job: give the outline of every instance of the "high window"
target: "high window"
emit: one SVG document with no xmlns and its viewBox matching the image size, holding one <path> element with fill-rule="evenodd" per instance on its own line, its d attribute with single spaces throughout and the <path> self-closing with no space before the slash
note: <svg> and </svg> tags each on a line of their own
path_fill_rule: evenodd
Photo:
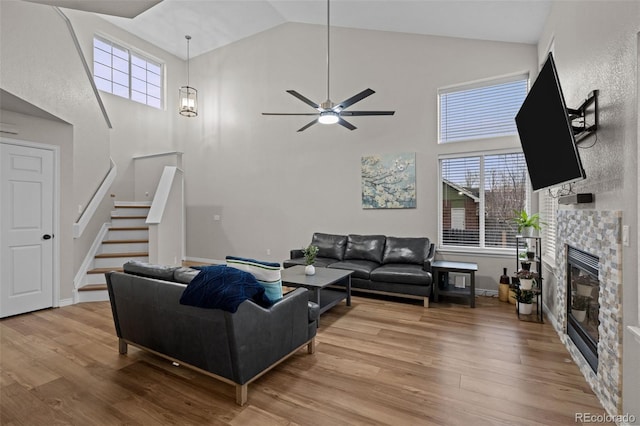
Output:
<svg viewBox="0 0 640 426">
<path fill-rule="evenodd" d="M 439 143 L 445 143 L 459 141 L 512 135 L 516 135 L 517 131 L 514 119 L 526 96 L 528 87 L 528 75 L 519 75 L 510 77 L 477 83 L 446 88 L 438 90 L 439 122 Z"/>
<path fill-rule="evenodd" d="M 517 228 L 512 221 L 515 211 L 527 208 L 530 192 L 524 155 L 520 152 L 508 152 L 504 153 L 488 153 L 470 156 L 445 157 L 440 159 L 441 201 L 440 205 L 441 231 L 440 239 L 442 247 L 452 248 L 457 246 L 498 249 L 515 248 L 515 238 Z"/>
<path fill-rule="evenodd" d="M 136 101 L 157 108 L 162 108 L 163 78 L 163 65 L 151 59 L 103 38 L 94 37 L 94 80 L 99 90 Z"/>
</svg>

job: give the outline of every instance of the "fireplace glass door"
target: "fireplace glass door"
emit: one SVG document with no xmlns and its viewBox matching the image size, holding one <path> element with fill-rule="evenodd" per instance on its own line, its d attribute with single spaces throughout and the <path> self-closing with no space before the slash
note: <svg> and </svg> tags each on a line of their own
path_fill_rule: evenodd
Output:
<svg viewBox="0 0 640 426">
<path fill-rule="evenodd" d="M 597 368 L 597 346 L 599 338 L 599 300 L 598 257 L 578 250 L 572 247 L 568 247 L 567 266 L 568 293 L 567 302 L 567 320 L 568 334 L 594 370 Z"/>
</svg>

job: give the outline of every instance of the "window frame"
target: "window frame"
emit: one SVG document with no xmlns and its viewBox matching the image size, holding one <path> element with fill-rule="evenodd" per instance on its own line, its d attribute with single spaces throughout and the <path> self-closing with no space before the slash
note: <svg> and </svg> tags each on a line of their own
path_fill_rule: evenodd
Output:
<svg viewBox="0 0 640 426">
<path fill-rule="evenodd" d="M 437 141 L 438 145 L 449 145 L 461 142 L 466 142 L 481 141 L 495 138 L 517 136 L 517 129 L 512 133 L 508 133 L 496 135 L 484 135 L 469 137 L 447 141 L 442 139 L 442 127 L 441 122 L 442 118 L 441 97 L 444 94 L 467 91 L 476 89 L 487 88 L 493 86 L 521 81 L 525 81 L 527 86 L 525 96 L 528 94 L 530 87 L 530 73 L 527 71 L 514 73 L 496 77 L 492 77 L 459 84 L 444 86 L 437 89 Z"/>
<path fill-rule="evenodd" d="M 468 152 L 463 152 L 442 154 L 437 157 L 438 183 L 438 208 L 437 212 L 438 216 L 438 230 L 437 251 L 443 253 L 472 254 L 479 255 L 498 256 L 513 257 L 517 251 L 515 247 L 510 248 L 490 247 L 485 246 L 485 225 L 484 214 L 479 215 L 479 242 L 480 246 L 465 246 L 445 245 L 443 242 L 443 233 L 444 229 L 443 218 L 443 185 L 442 160 L 481 157 L 479 174 L 481 182 L 481 187 L 484 188 L 485 180 L 484 157 L 497 155 L 514 154 L 522 154 L 522 149 L 515 148 L 491 149 Z M 527 212 L 531 211 L 533 192 L 531 188 L 531 184 L 527 172 L 526 179 L 526 185 L 524 206 Z M 480 199 L 479 211 L 485 212 L 485 190 L 479 191 Z"/>
<path fill-rule="evenodd" d="M 95 82 L 96 77 L 95 72 L 96 67 L 95 44 L 96 39 L 101 42 L 126 52 L 128 57 L 128 65 L 127 76 L 128 84 L 127 88 L 128 96 L 124 96 L 116 93 L 112 90 L 108 91 L 101 89 L 97 82 L 96 86 L 100 92 L 110 94 L 120 98 L 127 99 L 137 104 L 144 105 L 159 110 L 165 110 L 166 106 L 166 63 L 163 61 L 149 54 L 120 41 L 104 35 L 96 33 L 92 39 L 92 61 L 93 65 L 92 74 Z M 145 64 L 150 64 L 159 68 L 159 74 L 155 73 L 159 78 L 159 85 L 150 82 L 146 75 L 145 80 L 141 80 L 133 75 L 134 58 L 145 62 Z M 147 101 L 143 102 L 133 97 L 134 92 L 139 94 L 143 94 L 145 98 L 152 97 L 159 100 L 159 105 L 157 106 Z M 145 82 L 145 92 L 143 93 L 134 89 L 134 79 Z M 158 88 L 159 98 L 150 94 L 147 86 L 151 85 Z M 113 77 L 109 80 L 113 86 L 114 82 Z M 150 72 L 145 66 L 145 72 Z M 104 66 L 108 65 L 97 62 Z M 112 64 L 109 68 L 114 69 Z M 107 53 L 113 56 L 113 53 Z M 99 76 L 99 78 L 106 79 Z"/>
</svg>

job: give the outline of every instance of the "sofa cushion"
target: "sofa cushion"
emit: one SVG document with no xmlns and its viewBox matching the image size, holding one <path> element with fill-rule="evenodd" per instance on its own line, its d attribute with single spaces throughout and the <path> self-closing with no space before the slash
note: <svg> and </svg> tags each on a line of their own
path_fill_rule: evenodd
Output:
<svg viewBox="0 0 640 426">
<path fill-rule="evenodd" d="M 371 272 L 370 277 L 372 281 L 379 282 L 397 283 L 419 285 L 431 285 L 432 281 L 432 277 L 431 273 L 423 270 L 421 265 L 408 264 L 402 263 L 397 263 L 395 264 L 386 264 L 377 268 Z"/>
<path fill-rule="evenodd" d="M 371 272 L 375 269 L 380 266 L 378 263 L 372 261 L 366 260 L 360 260 L 356 259 L 350 260 L 345 259 L 344 261 L 331 264 L 329 268 L 335 269 L 339 269 L 350 270 L 354 271 L 351 277 L 365 279 L 369 279 Z"/>
<path fill-rule="evenodd" d="M 333 263 L 335 263 L 338 259 L 333 258 L 316 257 L 314 264 L 315 267 L 326 267 Z M 287 268 L 298 265 L 306 266 L 306 262 L 304 256 L 299 258 L 295 258 L 284 261 L 283 264 L 284 268 Z"/>
<path fill-rule="evenodd" d="M 387 237 L 382 262 L 383 264 L 398 263 L 405 263 L 421 265 L 428 256 L 428 252 L 430 245 L 429 239 L 424 237 L 418 238 L 406 237 L 402 238 L 396 237 Z"/>
<path fill-rule="evenodd" d="M 141 276 L 143 277 L 157 279 L 168 281 L 174 281 L 174 272 L 180 267 L 174 266 L 155 265 L 146 262 L 136 261 L 129 261 L 123 265 L 124 272 L 133 275 Z"/>
<path fill-rule="evenodd" d="M 180 299 L 181 304 L 194 306 L 203 308 L 220 309 L 234 313 L 242 302 L 249 299 L 264 307 L 270 307 L 273 303 L 266 297 L 264 287 L 260 285 L 254 276 L 250 273 L 222 265 L 202 267 L 200 271 L 187 286 Z"/>
<path fill-rule="evenodd" d="M 347 242 L 347 237 L 342 235 L 338 235 L 318 233 L 314 233 L 312 238 L 311 245 L 317 246 L 319 250 L 317 256 L 323 258 L 330 258 L 340 260 L 344 259 L 344 253 Z"/>
<path fill-rule="evenodd" d="M 349 235 L 345 252 L 344 259 L 355 260 L 366 260 L 381 263 L 385 244 L 385 236 L 381 235 Z"/>
<path fill-rule="evenodd" d="M 281 266 L 279 263 L 269 262 L 246 258 L 231 256 L 226 256 L 226 262 L 227 266 L 251 273 L 264 288 L 267 296 L 273 303 L 283 297 L 282 291 Z"/>
<path fill-rule="evenodd" d="M 196 269 L 185 267 L 178 267 L 174 272 L 173 281 L 180 283 L 186 284 L 190 283 L 197 274 L 201 271 Z"/>
</svg>

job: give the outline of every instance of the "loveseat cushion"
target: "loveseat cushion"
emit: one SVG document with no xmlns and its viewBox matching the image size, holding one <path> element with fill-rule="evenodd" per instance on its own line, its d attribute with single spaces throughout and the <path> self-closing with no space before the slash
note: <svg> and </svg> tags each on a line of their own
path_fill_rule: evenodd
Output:
<svg viewBox="0 0 640 426">
<path fill-rule="evenodd" d="M 386 237 L 383 235 L 356 235 L 350 234 L 348 237 L 344 258 L 346 260 L 366 260 L 381 263 L 385 244 Z"/>
<path fill-rule="evenodd" d="M 326 267 L 338 261 L 334 258 L 316 257 L 314 264 L 315 267 Z M 283 264 L 284 268 L 287 268 L 298 265 L 306 266 L 306 262 L 304 257 L 300 257 L 298 258 L 294 258 L 284 261 Z"/>
<path fill-rule="evenodd" d="M 431 273 L 423 270 L 421 265 L 408 264 L 404 263 L 396 263 L 394 264 L 386 264 L 377 268 L 371 272 L 370 277 L 371 281 L 380 282 L 397 283 L 419 285 L 431 285 L 432 281 L 432 277 Z"/>
<path fill-rule="evenodd" d="M 312 238 L 311 245 L 318 247 L 317 258 L 328 258 L 340 260 L 344 259 L 344 253 L 347 242 L 347 237 L 342 235 L 338 235 L 319 233 L 314 233 Z"/>
<path fill-rule="evenodd" d="M 174 272 L 180 267 L 174 266 L 156 265 L 145 262 L 137 261 L 129 261 L 123 265 L 124 272 L 133 275 L 168 281 L 174 281 Z"/>
<path fill-rule="evenodd" d="M 332 263 L 329 267 L 333 269 L 337 269 L 350 270 L 354 271 L 351 277 L 354 278 L 358 278 L 368 280 L 370 277 L 371 272 L 381 265 L 376 262 L 365 260 L 360 260 L 356 259 L 350 260 L 345 259 L 344 261 L 340 262 Z"/>
<path fill-rule="evenodd" d="M 428 256 L 428 252 L 430 245 L 429 239 L 424 237 L 417 238 L 413 237 L 387 237 L 382 262 L 383 264 L 400 263 L 416 264 L 422 266 L 423 262 Z"/>
<path fill-rule="evenodd" d="M 192 281 L 195 276 L 200 272 L 200 270 L 186 267 L 179 267 L 174 271 L 173 280 L 174 281 L 179 283 L 188 284 Z"/>
<path fill-rule="evenodd" d="M 273 302 L 277 301 L 283 297 L 282 289 L 281 270 L 281 266 L 279 263 L 269 262 L 246 258 L 231 256 L 225 256 L 227 266 L 251 273 L 265 289 L 266 296 Z"/>
</svg>

